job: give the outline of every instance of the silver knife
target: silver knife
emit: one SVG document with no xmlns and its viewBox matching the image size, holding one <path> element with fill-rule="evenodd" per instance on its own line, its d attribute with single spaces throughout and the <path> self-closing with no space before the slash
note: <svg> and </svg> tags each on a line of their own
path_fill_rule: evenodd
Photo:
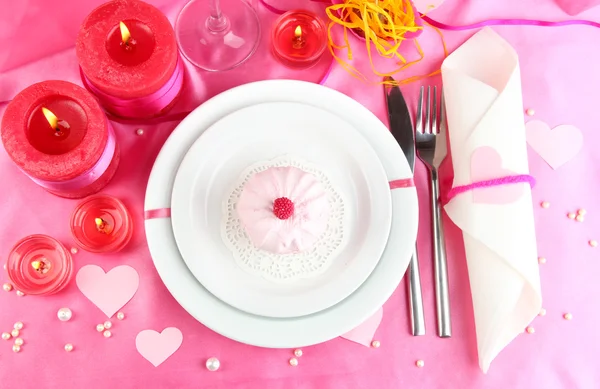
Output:
<svg viewBox="0 0 600 389">
<path fill-rule="evenodd" d="M 415 138 L 414 129 L 406 103 L 398 86 L 393 86 L 386 85 L 384 90 L 386 98 L 390 128 L 391 132 L 403 151 L 411 169 L 414 175 L 415 155 Z M 415 246 L 408 271 L 409 306 L 410 304 L 412 333 L 415 336 L 425 335 L 425 325 L 423 305 L 417 249 L 415 242 Z M 393 81 L 392 77 L 386 77 L 385 81 Z"/>
</svg>

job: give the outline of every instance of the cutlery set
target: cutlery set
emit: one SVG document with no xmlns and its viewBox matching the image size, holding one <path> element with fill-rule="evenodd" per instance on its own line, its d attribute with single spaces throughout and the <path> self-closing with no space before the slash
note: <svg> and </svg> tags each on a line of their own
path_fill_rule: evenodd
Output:
<svg viewBox="0 0 600 389">
<path fill-rule="evenodd" d="M 438 110 L 437 87 L 428 87 L 425 95 L 425 87 L 420 88 L 415 124 L 413 128 L 410 114 L 405 100 L 399 88 L 386 86 L 385 91 L 391 133 L 399 144 L 414 174 L 415 153 L 428 170 L 430 181 L 430 203 L 432 219 L 432 237 L 438 337 L 451 337 L 451 325 L 446 253 L 442 222 L 442 213 L 440 201 L 438 170 L 447 154 L 445 109 L 443 93 L 440 91 L 441 99 Z M 425 334 L 425 324 L 417 248 L 416 243 L 408 270 L 409 303 L 412 332 L 413 336 L 420 336 Z M 385 81 L 394 81 L 389 76 Z"/>
</svg>

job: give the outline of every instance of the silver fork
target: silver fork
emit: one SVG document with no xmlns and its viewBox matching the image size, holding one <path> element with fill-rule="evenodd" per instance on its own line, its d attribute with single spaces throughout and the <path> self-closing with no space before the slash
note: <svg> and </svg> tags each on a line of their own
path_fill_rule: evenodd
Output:
<svg viewBox="0 0 600 389">
<path fill-rule="evenodd" d="M 428 85 L 425 107 L 425 121 L 423 125 L 423 113 L 422 115 L 424 87 L 421 87 L 417 111 L 416 128 L 416 146 L 418 157 L 427 167 L 429 171 L 431 188 L 431 201 L 435 283 L 438 336 L 443 337 L 451 337 L 450 307 L 449 300 L 446 251 L 442 223 L 442 214 L 439 200 L 440 194 L 439 190 L 438 169 L 447 155 L 445 109 L 443 91 L 441 95 L 441 108 L 439 114 L 437 104 L 437 87 L 433 87 L 433 98 L 431 98 L 431 87 Z"/>
</svg>

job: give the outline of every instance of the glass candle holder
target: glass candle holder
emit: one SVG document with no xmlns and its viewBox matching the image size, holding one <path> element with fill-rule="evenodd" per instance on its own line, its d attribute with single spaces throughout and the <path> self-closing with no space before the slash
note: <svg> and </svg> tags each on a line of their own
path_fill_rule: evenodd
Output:
<svg viewBox="0 0 600 389">
<path fill-rule="evenodd" d="M 78 245 L 83 249 L 90 252 L 99 253 L 107 253 L 119 251 L 125 247 L 132 237 L 133 229 L 133 225 L 131 217 L 125 205 L 119 200 L 113 197 L 106 195 L 96 195 L 87 198 L 78 204 L 72 213 L 70 224 L 73 237 Z"/>
<path fill-rule="evenodd" d="M 27 295 L 48 295 L 58 292 L 66 286 L 72 277 L 73 265 L 71 254 L 63 245 L 54 238 L 44 235 L 31 235 L 17 242 L 10 252 L 7 261 L 7 269 L 8 275 L 15 288 Z"/>
<path fill-rule="evenodd" d="M 327 33 L 325 23 L 316 15 L 307 11 L 299 10 L 286 12 L 278 18 L 273 27 L 271 35 L 272 50 L 273 56 L 286 66 L 299 69 L 304 68 L 309 68 L 317 63 L 325 51 L 327 44 Z"/>
</svg>

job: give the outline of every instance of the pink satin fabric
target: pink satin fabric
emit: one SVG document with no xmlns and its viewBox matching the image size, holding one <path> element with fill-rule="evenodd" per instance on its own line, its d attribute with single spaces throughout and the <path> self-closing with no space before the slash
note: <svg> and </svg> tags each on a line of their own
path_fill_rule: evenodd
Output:
<svg viewBox="0 0 600 389">
<path fill-rule="evenodd" d="M 108 136 L 106 145 L 104 150 L 100 157 L 94 166 L 82 174 L 70 180 L 64 181 L 51 181 L 38 179 L 29 175 L 25 172 L 24 172 L 33 182 L 42 187 L 54 192 L 67 192 L 76 191 L 94 183 L 97 179 L 101 177 L 108 168 L 114 156 L 116 148 L 116 138 L 114 130 L 109 121 L 107 121 Z"/>
<path fill-rule="evenodd" d="M 183 86 L 184 74 L 183 60 L 179 57 L 174 73 L 164 86 L 157 91 L 149 95 L 140 98 L 132 99 L 122 99 L 108 94 L 99 89 L 90 82 L 81 69 L 80 70 L 82 82 L 87 89 L 96 96 L 104 107 L 109 111 L 119 116 L 127 118 L 133 118 L 153 116 L 158 114 L 164 109 L 172 103 L 174 99 L 178 96 Z"/>
</svg>

